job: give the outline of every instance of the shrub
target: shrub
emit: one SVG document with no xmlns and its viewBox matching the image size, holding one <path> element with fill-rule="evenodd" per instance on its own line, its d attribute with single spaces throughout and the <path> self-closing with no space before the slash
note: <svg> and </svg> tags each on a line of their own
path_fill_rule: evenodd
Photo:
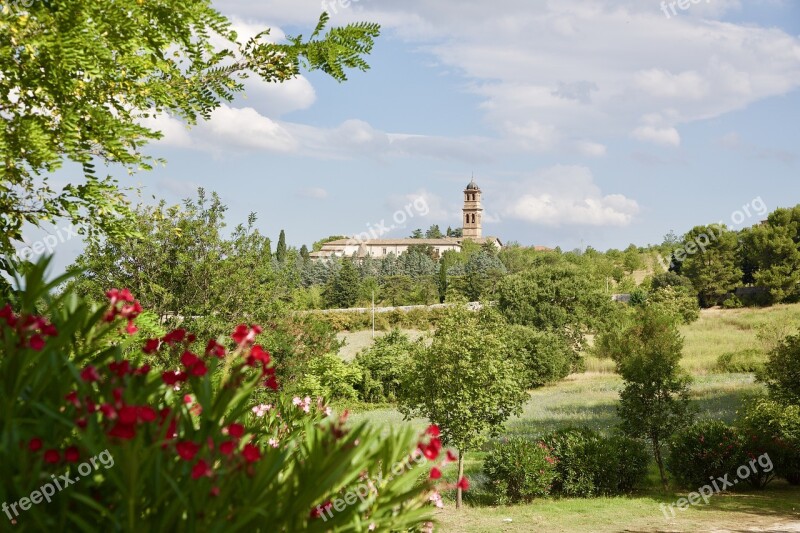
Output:
<svg viewBox="0 0 800 533">
<path fill-rule="evenodd" d="M 630 492 L 646 478 L 649 461 L 649 453 L 645 444 L 641 441 L 622 436 L 603 437 L 589 428 L 566 428 L 549 434 L 543 438 L 543 442 L 552 449 L 552 453 L 555 457 L 557 475 L 553 485 L 553 492 L 572 497 L 586 497 L 602 495 L 611 495 Z"/>
<path fill-rule="evenodd" d="M 768 356 L 761 379 L 765 382 L 771 397 L 778 401 L 789 404 L 800 405 L 800 335 L 787 336 Z"/>
<path fill-rule="evenodd" d="M 555 382 L 567 376 L 572 371 L 574 352 L 563 337 L 553 332 L 545 331 L 538 331 L 530 327 L 514 325 L 508 327 L 508 345 L 515 358 L 524 366 L 526 373 L 526 386 L 532 388 L 539 387 L 549 383 Z"/>
<path fill-rule="evenodd" d="M 0 392 L 4 410 L 0 422 L 0 501 L 16 502 L 64 473 L 77 481 L 49 501 L 32 507 L 17 517 L 17 529 L 28 530 L 134 531 L 263 530 L 292 531 L 359 530 L 367 519 L 386 531 L 418 528 L 430 518 L 427 504 L 432 483 L 408 462 L 420 439 L 411 429 L 386 432 L 362 424 L 346 428 L 344 417 L 332 417 L 324 405 L 299 400 L 293 403 L 276 390 L 271 356 L 255 342 L 260 330 L 257 326 L 239 325 L 230 338 L 201 343 L 182 328 L 147 342 L 139 353 L 171 352 L 182 363 L 179 371 L 153 372 L 138 359 L 122 359 L 125 341 L 119 342 L 118 330 L 134 331 L 140 307 L 127 290 L 109 292 L 109 304 L 97 309 L 68 291 L 56 297 L 50 296 L 63 278 L 45 284 L 46 261 L 30 269 L 14 307 L 0 303 Z M 330 500 L 356 490 L 361 477 L 384 480 L 379 499 L 372 495 L 329 516 Z M 82 468 L 95 455 L 106 467 L 85 475 Z M 255 391 L 269 391 L 270 405 L 254 405 Z M 410 467 L 398 475 L 394 466 L 404 462 Z"/>
<path fill-rule="evenodd" d="M 682 323 L 689 324 L 696 321 L 700 315 L 700 310 L 697 296 L 694 291 L 683 286 L 667 286 L 653 290 L 648 299 L 648 304 L 662 307 L 669 312 L 679 318 Z"/>
<path fill-rule="evenodd" d="M 734 295 L 733 295 L 728 298 L 722 302 L 721 307 L 724 309 L 739 309 L 744 307 L 744 304 L 741 299 Z"/>
<path fill-rule="evenodd" d="M 357 363 L 348 364 L 335 354 L 326 354 L 312 360 L 308 366 L 308 373 L 300 380 L 295 388 L 298 393 L 315 397 L 321 397 L 328 401 L 339 400 L 353 401 L 357 399 L 358 395 L 355 389 L 356 385 L 361 382 L 362 373 Z"/>
<path fill-rule="evenodd" d="M 391 402 L 395 401 L 402 382 L 403 373 L 409 368 L 412 360 L 412 353 L 415 347 L 408 337 L 398 330 L 394 330 L 390 333 L 377 339 L 372 346 L 360 352 L 356 357 L 355 362 L 362 370 L 362 378 L 357 387 L 362 400 L 366 402 L 373 402 L 378 403 L 387 401 Z"/>
<path fill-rule="evenodd" d="M 742 464 L 743 460 L 741 441 L 735 429 L 718 420 L 701 420 L 675 434 L 669 444 L 669 455 L 666 466 L 680 485 L 687 487 L 699 487 L 708 483 L 710 477 L 716 478 L 735 472 L 736 468 Z"/>
<path fill-rule="evenodd" d="M 762 371 L 764 366 L 764 355 L 759 349 L 745 349 L 737 351 L 724 353 L 718 357 L 716 368 L 719 372 L 742 373 L 758 373 Z"/>
<path fill-rule="evenodd" d="M 529 502 L 535 498 L 547 496 L 556 475 L 555 459 L 551 454 L 549 448 L 542 443 L 517 437 L 513 437 L 497 443 L 487 456 L 484 462 L 483 470 L 488 479 L 491 491 L 497 503 L 502 505 L 510 503 Z"/>
<path fill-rule="evenodd" d="M 752 400 L 747 406 L 743 415 L 737 422 L 744 439 L 743 449 L 745 457 L 750 460 L 756 459 L 765 453 L 768 454 L 774 466 L 774 474 L 785 479 L 791 484 L 796 485 L 800 484 L 800 405 L 784 405 L 772 400 L 761 398 Z"/>
</svg>

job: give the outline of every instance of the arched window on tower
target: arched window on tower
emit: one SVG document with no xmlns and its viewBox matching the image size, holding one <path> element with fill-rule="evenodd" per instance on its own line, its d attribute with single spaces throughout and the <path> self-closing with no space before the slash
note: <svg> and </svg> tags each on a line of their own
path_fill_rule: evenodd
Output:
<svg viewBox="0 0 800 533">
<path fill-rule="evenodd" d="M 474 224 L 476 221 L 476 215 L 474 214 L 472 214 L 472 223 Z"/>
<path fill-rule="evenodd" d="M 468 224 L 469 224 L 469 214 L 466 214 L 465 219 L 465 223 Z"/>
</svg>

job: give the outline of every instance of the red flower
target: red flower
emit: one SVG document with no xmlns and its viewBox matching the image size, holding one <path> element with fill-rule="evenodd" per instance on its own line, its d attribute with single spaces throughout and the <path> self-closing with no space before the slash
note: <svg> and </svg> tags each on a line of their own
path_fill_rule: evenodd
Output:
<svg viewBox="0 0 800 533">
<path fill-rule="evenodd" d="M 440 436 L 440 431 L 437 425 L 430 425 L 426 430 L 426 434 L 432 437 L 437 438 Z"/>
<path fill-rule="evenodd" d="M 219 495 L 220 491 L 219 487 L 218 486 L 214 486 L 210 491 L 209 495 L 212 497 L 216 497 Z"/>
<path fill-rule="evenodd" d="M 80 402 L 78 398 L 77 393 L 76 391 L 70 391 L 65 397 L 65 399 L 75 407 L 80 409 Z"/>
<path fill-rule="evenodd" d="M 134 334 L 138 331 L 138 327 L 134 324 L 133 320 L 129 320 L 127 325 L 126 327 L 126 331 L 129 335 L 133 335 Z"/>
<path fill-rule="evenodd" d="M 60 456 L 58 451 L 54 449 L 48 449 L 44 454 L 44 462 L 54 464 L 60 462 Z"/>
<path fill-rule="evenodd" d="M 134 372 L 135 375 L 138 375 L 143 376 L 148 374 L 151 369 L 150 365 L 146 364 L 144 364 L 136 370 Z"/>
<path fill-rule="evenodd" d="M 80 459 L 80 454 L 78 448 L 74 446 L 66 448 L 64 456 L 66 462 L 76 462 Z"/>
<path fill-rule="evenodd" d="M 215 340 L 211 339 L 208 343 L 205 350 L 206 355 L 213 355 L 219 358 L 223 358 L 226 354 L 226 350 L 224 346 L 220 344 Z"/>
<path fill-rule="evenodd" d="M 257 325 L 253 325 L 249 327 L 245 324 L 239 324 L 234 330 L 231 336 L 238 346 L 247 343 L 251 343 L 255 340 L 255 336 L 261 332 L 262 328 Z"/>
<path fill-rule="evenodd" d="M 322 504 L 313 508 L 311 511 L 309 516 L 314 519 L 319 518 L 322 516 L 324 512 L 328 512 L 333 506 L 332 502 L 329 500 Z"/>
<path fill-rule="evenodd" d="M 159 339 L 149 339 L 145 341 L 143 349 L 143 353 L 150 355 L 154 353 L 159 350 L 160 343 Z"/>
<path fill-rule="evenodd" d="M 99 381 L 100 378 L 96 370 L 93 366 L 89 365 L 83 369 L 80 374 L 81 379 L 86 382 L 94 382 Z"/>
<path fill-rule="evenodd" d="M 0 311 L 0 319 L 4 319 L 9 327 L 14 327 L 16 324 L 17 318 L 14 313 L 12 307 L 7 303 Z"/>
<path fill-rule="evenodd" d="M 278 390 L 279 386 L 275 376 L 271 376 L 266 380 L 264 382 L 264 386 L 273 390 L 276 391 Z"/>
<path fill-rule="evenodd" d="M 438 457 L 441 447 L 441 443 L 440 439 L 435 437 L 431 438 L 428 444 L 420 443 L 419 442 L 418 447 L 425 457 L 430 460 L 434 460 Z"/>
<path fill-rule="evenodd" d="M 137 411 L 136 407 L 130 406 L 124 406 L 118 411 L 119 421 L 120 423 L 126 425 L 134 425 L 137 421 Z"/>
<path fill-rule="evenodd" d="M 128 360 L 124 360 L 119 362 L 113 362 L 109 364 L 109 370 L 114 373 L 121 378 L 131 372 L 130 362 Z"/>
<path fill-rule="evenodd" d="M 181 441 L 176 444 L 176 449 L 180 457 L 184 460 L 189 461 L 193 459 L 199 450 L 200 446 L 197 444 L 190 441 Z"/>
<path fill-rule="evenodd" d="M 199 361 L 191 367 L 190 371 L 193 376 L 202 376 L 206 375 L 207 371 L 207 367 L 203 361 Z"/>
<path fill-rule="evenodd" d="M 28 444 L 28 448 L 31 452 L 35 452 L 41 449 L 42 447 L 42 440 L 39 438 L 35 437 L 30 440 Z"/>
<path fill-rule="evenodd" d="M 178 383 L 186 380 L 186 374 L 183 372 L 170 371 L 162 372 L 162 379 L 165 384 L 172 386 Z"/>
<path fill-rule="evenodd" d="M 166 334 L 162 339 L 164 343 L 171 345 L 178 342 L 182 342 L 186 336 L 186 332 L 184 329 L 178 328 Z"/>
<path fill-rule="evenodd" d="M 469 482 L 466 477 L 462 477 L 458 482 L 456 487 L 462 490 L 465 491 L 469 489 Z"/>
<path fill-rule="evenodd" d="M 439 468 L 435 467 L 433 467 L 430 472 L 430 478 L 434 480 L 440 479 L 442 475 L 442 474 Z"/>
<path fill-rule="evenodd" d="M 80 429 L 84 429 L 87 427 L 88 423 L 87 419 L 84 417 L 77 419 L 75 423 Z"/>
<path fill-rule="evenodd" d="M 253 444 L 247 443 L 244 447 L 242 454 L 246 461 L 251 463 L 257 461 L 261 458 L 261 454 L 259 448 Z"/>
<path fill-rule="evenodd" d="M 111 419 L 116 419 L 117 413 L 113 406 L 107 403 L 105 403 L 100 406 L 99 410 L 106 418 Z"/>
<path fill-rule="evenodd" d="M 185 351 L 181 357 L 181 362 L 184 366 L 188 368 L 192 367 L 200 361 L 200 360 L 196 355 L 189 351 Z"/>
<path fill-rule="evenodd" d="M 447 450 L 447 455 L 446 457 L 448 462 L 454 462 L 458 460 L 458 458 L 455 453 L 451 450 Z"/>
<path fill-rule="evenodd" d="M 202 477 L 212 477 L 213 473 L 210 467 L 205 461 L 201 459 L 195 465 L 192 469 L 191 475 L 193 479 L 198 479 Z"/>
<path fill-rule="evenodd" d="M 270 354 L 264 350 L 260 345 L 254 345 L 250 352 L 250 357 L 257 361 L 261 361 L 264 365 L 269 364 L 270 360 Z"/>
<path fill-rule="evenodd" d="M 108 436 L 126 440 L 129 440 L 134 438 L 136 434 L 135 427 L 132 425 L 124 424 L 118 421 L 114 426 L 108 433 Z"/>
<path fill-rule="evenodd" d="M 137 406 L 136 409 L 137 419 L 141 422 L 151 422 L 156 421 L 157 415 L 156 411 L 152 408 L 148 406 Z"/>
<path fill-rule="evenodd" d="M 40 351 L 45 347 L 45 342 L 42 336 L 38 334 L 34 334 L 29 341 L 29 347 L 36 351 Z"/>
<path fill-rule="evenodd" d="M 219 449 L 220 453 L 225 454 L 223 455 L 228 455 L 232 454 L 235 449 L 235 443 L 232 441 L 225 441 L 220 444 Z"/>
<path fill-rule="evenodd" d="M 242 424 L 234 423 L 229 425 L 227 429 L 229 435 L 235 438 L 239 438 L 243 436 L 245 431 L 245 427 Z"/>
</svg>

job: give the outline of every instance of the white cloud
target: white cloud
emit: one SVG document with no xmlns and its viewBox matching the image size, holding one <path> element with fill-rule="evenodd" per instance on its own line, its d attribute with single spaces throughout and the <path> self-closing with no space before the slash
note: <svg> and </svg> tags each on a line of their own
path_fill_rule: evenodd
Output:
<svg viewBox="0 0 800 533">
<path fill-rule="evenodd" d="M 603 194 L 595 183 L 591 172 L 588 168 L 579 166 L 563 166 L 559 165 L 543 170 L 532 177 L 521 182 L 509 185 L 501 201 L 503 216 L 540 225 L 556 227 L 568 225 L 575 226 L 628 226 L 640 210 L 637 202 L 620 194 Z"/>
<path fill-rule="evenodd" d="M 633 137 L 641 141 L 650 142 L 659 145 L 676 147 L 680 145 L 681 138 L 679 132 L 674 128 L 659 128 L 651 126 L 641 126 L 633 131 Z"/>
</svg>

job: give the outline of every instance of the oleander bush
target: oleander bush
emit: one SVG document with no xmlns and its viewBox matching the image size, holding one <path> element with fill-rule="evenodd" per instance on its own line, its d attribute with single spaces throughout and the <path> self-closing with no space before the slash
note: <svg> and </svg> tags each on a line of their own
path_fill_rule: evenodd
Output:
<svg viewBox="0 0 800 533">
<path fill-rule="evenodd" d="M 260 531 L 405 530 L 419 527 L 431 520 L 434 469 L 418 467 L 421 449 L 432 463 L 440 458 L 438 434 L 434 427 L 421 437 L 411 429 L 375 430 L 365 423 L 349 426 L 322 402 L 288 396 L 280 390 L 272 355 L 257 342 L 262 331 L 257 325 L 240 324 L 229 337 L 202 341 L 181 328 L 134 346 L 141 306 L 127 290 L 108 290 L 108 304 L 98 308 L 67 290 L 57 295 L 54 289 L 67 279 L 65 275 L 46 283 L 47 260 L 31 267 L 10 302 L 0 302 L 0 464 L 0 501 L 8 503 L 8 515 L 16 531 Z M 145 360 L 163 352 L 181 366 L 157 374 Z M 341 508 L 340 497 L 358 491 L 364 495 Z M 51 484 L 66 478 L 73 482 L 54 491 Z"/>
<path fill-rule="evenodd" d="M 533 441 L 519 437 L 512 437 L 498 441 L 486 457 L 483 467 L 483 471 L 487 478 L 490 490 L 497 504 L 528 502 L 538 497 L 544 497 L 548 495 L 556 475 L 556 461 L 548 447 L 540 441 Z"/>
<path fill-rule="evenodd" d="M 669 442 L 669 455 L 667 461 L 667 468 L 681 486 L 688 488 L 697 488 L 707 484 L 710 478 L 716 479 L 727 474 L 733 474 L 744 461 L 741 438 L 736 429 L 719 420 L 700 420 L 676 433 Z"/>
</svg>

